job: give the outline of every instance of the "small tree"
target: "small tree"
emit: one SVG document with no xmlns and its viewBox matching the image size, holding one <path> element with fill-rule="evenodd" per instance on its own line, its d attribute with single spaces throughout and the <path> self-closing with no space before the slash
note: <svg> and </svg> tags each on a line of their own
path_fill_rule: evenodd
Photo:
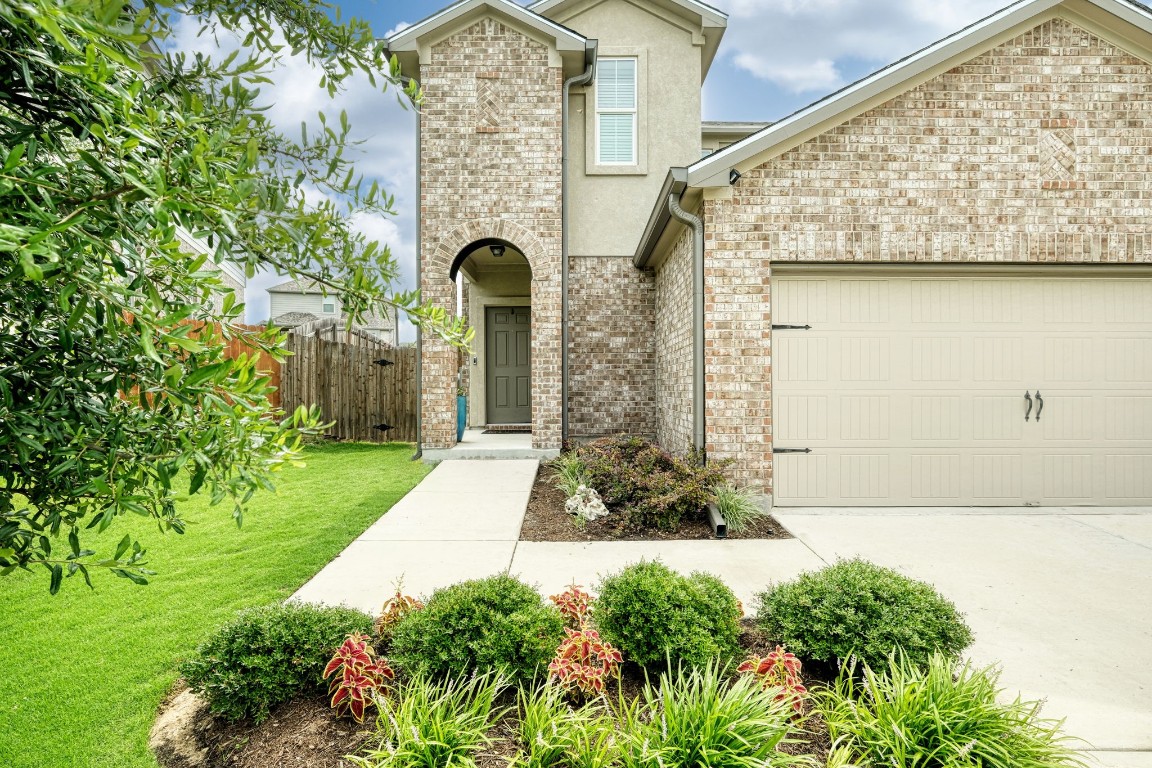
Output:
<svg viewBox="0 0 1152 768">
<path fill-rule="evenodd" d="M 257 489 L 270 487 L 272 472 L 298 455 L 300 432 L 317 427 L 321 414 L 300 410 L 287 418 L 270 410 L 268 384 L 251 357 L 226 358 L 225 343 L 235 335 L 276 357 L 282 340 L 276 332 L 257 334 L 237 328 L 243 308 L 229 292 L 214 312 L 211 299 L 226 291 L 206 257 L 192 257 L 178 248 L 179 228 L 206 238 L 220 258 L 238 262 L 251 274 L 263 267 L 314 280 L 340 296 L 351 321 L 391 303 L 456 344 L 468 340 L 464 324 L 406 294 L 386 297 L 398 268 L 387 247 L 366 240 L 351 225 L 354 214 L 392 214 L 393 199 L 360 177 L 348 156 L 350 128 L 346 115 L 320 117 L 321 130 L 292 139 L 280 133 L 263 114 L 259 90 L 285 55 L 304 55 L 320 73 L 318 86 L 334 97 L 357 74 L 380 88 L 399 87 L 402 99 L 419 99 L 415 85 L 401 87 L 398 68 L 364 22 L 332 20 L 332 8 L 317 0 L 135 0 L 21 0 L 0 4 L 0 435 L 0 575 L 41 565 L 50 575 L 51 592 L 67 577 L 98 566 L 142 584 L 147 574 L 142 545 L 126 535 L 113 552 L 96 553 L 83 543 L 87 529 L 105 530 L 127 511 L 155 518 L 162 530 L 184 532 L 174 501 L 183 493 L 209 492 L 213 503 L 228 500 L 239 523 L 244 505 Z M 176 21 L 199 19 L 202 35 L 222 29 L 244 37 L 241 51 L 218 59 L 169 51 Z"/>
</svg>

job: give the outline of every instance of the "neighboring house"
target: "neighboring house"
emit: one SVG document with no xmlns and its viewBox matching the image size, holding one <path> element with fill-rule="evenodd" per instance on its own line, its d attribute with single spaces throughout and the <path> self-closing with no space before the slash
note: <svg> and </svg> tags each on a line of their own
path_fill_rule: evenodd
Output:
<svg viewBox="0 0 1152 768">
<path fill-rule="evenodd" d="M 311 280 L 290 280 L 267 288 L 270 299 L 270 316 L 272 324 L 285 328 L 292 328 L 319 320 L 333 319 L 343 323 L 345 319 L 339 297 L 330 292 L 326 294 L 320 285 Z M 369 314 L 362 323 L 354 325 L 353 330 L 361 331 L 394 347 L 398 344 L 397 316 L 395 308 L 384 314 Z"/>
<path fill-rule="evenodd" d="M 236 301 L 243 304 L 245 297 L 246 277 L 243 270 L 235 264 L 229 261 L 217 262 L 213 251 L 206 242 L 181 227 L 176 227 L 176 235 L 181 251 L 198 256 L 203 255 L 208 257 L 208 264 L 218 271 L 223 285 L 237 294 Z M 222 309 L 224 297 L 223 293 L 214 295 L 212 300 L 213 310 L 217 312 Z"/>
<path fill-rule="evenodd" d="M 507 0 L 465 0 L 388 38 L 389 49 L 425 91 L 420 127 L 420 286 L 423 298 L 454 312 L 461 275 L 464 307 L 478 334 L 468 374 L 471 423 L 529 423 L 539 449 L 619 431 L 649 435 L 673 451 L 705 450 L 708 461 L 729 460 L 740 483 L 760 486 L 783 505 L 1124 505 L 1152 503 L 1152 39 L 1150 9 L 1129 0 L 1024 0 L 772 125 L 701 123 L 700 90 L 725 29 L 725 15 L 695 0 L 543 0 L 525 8 Z M 421 339 L 422 446 L 441 449 L 453 445 L 458 353 L 431 334 Z"/>
</svg>

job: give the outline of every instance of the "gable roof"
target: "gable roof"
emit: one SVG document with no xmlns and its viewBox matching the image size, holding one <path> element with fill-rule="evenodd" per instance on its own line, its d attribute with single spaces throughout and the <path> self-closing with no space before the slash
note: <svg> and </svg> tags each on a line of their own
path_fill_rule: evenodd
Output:
<svg viewBox="0 0 1152 768">
<path fill-rule="evenodd" d="M 1152 59 L 1152 9 L 1135 0 L 1019 0 L 1005 8 L 901 60 L 896 62 L 689 166 L 687 182 L 690 187 L 727 187 L 730 169 L 748 170 L 873 107 L 1016 36 L 1040 17 L 1051 12 L 1091 29 L 1110 29 L 1114 34 L 1104 36 L 1143 58 Z M 1124 27 L 1142 32 L 1148 39 L 1138 40 L 1124 34 Z"/>
<path fill-rule="evenodd" d="M 390 36 L 386 41 L 389 53 L 397 55 L 404 70 L 413 73 L 419 68 L 420 41 L 445 30 L 462 25 L 475 18 L 490 14 L 512 21 L 515 25 L 532 31 L 553 43 L 566 62 L 570 59 L 582 67 L 589 45 L 595 50 L 595 41 L 590 41 L 578 33 L 510 0 L 460 0 L 446 8 Z"/>
<path fill-rule="evenodd" d="M 718 50 L 722 36 L 727 25 L 727 14 L 699 0 L 627 0 L 638 6 L 648 5 L 693 21 L 699 24 L 703 33 L 703 43 L 701 76 L 703 81 L 707 74 Z M 566 19 L 565 12 L 588 0 L 539 0 L 528 5 L 529 10 L 552 19 Z"/>
<path fill-rule="evenodd" d="M 289 280 L 266 288 L 267 292 L 274 293 L 314 294 L 319 295 L 324 292 L 323 288 L 313 280 L 306 279 L 304 280 Z"/>
</svg>

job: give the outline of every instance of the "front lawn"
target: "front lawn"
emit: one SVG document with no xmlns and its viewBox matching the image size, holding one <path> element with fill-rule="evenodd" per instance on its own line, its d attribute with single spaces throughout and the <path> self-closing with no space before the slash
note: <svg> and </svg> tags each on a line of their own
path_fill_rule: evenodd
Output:
<svg viewBox="0 0 1152 768">
<path fill-rule="evenodd" d="M 80 768 L 156 768 L 146 744 L 157 706 L 177 676 L 176 667 L 212 630 L 235 616 L 237 609 L 281 600 L 296 590 L 423 478 L 428 467 L 411 460 L 411 445 L 334 444 L 309 448 L 304 469 L 287 469 L 278 481 L 278 494 L 257 494 L 238 531 L 226 505 L 210 508 L 203 497 L 186 502 L 181 512 L 190 523 L 186 536 L 162 535 L 144 519 L 125 520 L 96 542 L 101 550 L 111 549 L 130 528 L 138 533 L 149 550 L 151 568 L 160 573 L 145 587 L 105 574 L 94 575 L 95 592 L 78 579 L 68 580 L 57 596 L 49 596 L 47 573 L 16 573 L 0 579 L 0 765 L 10 768 L 39 768 L 64 765 Z"/>
</svg>

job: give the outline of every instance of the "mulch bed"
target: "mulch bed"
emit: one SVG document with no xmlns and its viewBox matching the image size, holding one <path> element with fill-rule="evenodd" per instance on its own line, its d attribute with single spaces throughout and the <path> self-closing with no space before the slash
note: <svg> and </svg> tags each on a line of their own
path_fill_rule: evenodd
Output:
<svg viewBox="0 0 1152 768">
<path fill-rule="evenodd" d="M 372 747 L 371 719 L 363 726 L 350 719 L 334 717 L 325 697 L 298 698 L 275 709 L 264 723 L 257 725 L 247 722 L 232 724 L 211 716 L 197 727 L 197 737 L 208 750 L 210 767 L 218 768 L 350 768 L 351 764 L 343 757 Z M 490 731 L 495 740 L 477 755 L 477 768 L 506 768 L 519 749 L 515 736 L 517 719 L 514 713 L 509 713 Z M 792 734 L 796 742 L 781 748 L 790 755 L 813 755 L 821 766 L 825 764 L 830 743 L 826 727 L 819 716 L 806 711 L 803 725 Z M 776 645 L 753 625 L 751 619 L 743 619 L 740 640 L 742 650 L 762 656 Z M 636 665 L 624 664 L 620 684 L 624 696 L 630 700 L 640 695 L 644 684 L 644 672 Z M 829 682 L 828 670 L 810 669 L 805 665 L 805 683 L 810 688 Z M 510 696 L 498 706 L 513 706 L 514 700 Z M 613 689 L 608 696 L 611 701 L 617 693 Z"/>
<path fill-rule="evenodd" d="M 677 529 L 669 531 L 635 527 L 628 524 L 625 514 L 615 513 L 587 524 L 584 529 L 577 528 L 572 517 L 564 510 L 565 494 L 555 486 L 555 472 L 547 466 L 541 466 L 532 490 L 520 537 L 524 541 L 613 541 L 678 540 L 698 540 L 715 538 L 703 512 L 694 517 L 684 519 Z M 728 539 L 792 539 L 791 534 L 771 516 L 767 515 L 740 533 L 728 533 Z"/>
</svg>

